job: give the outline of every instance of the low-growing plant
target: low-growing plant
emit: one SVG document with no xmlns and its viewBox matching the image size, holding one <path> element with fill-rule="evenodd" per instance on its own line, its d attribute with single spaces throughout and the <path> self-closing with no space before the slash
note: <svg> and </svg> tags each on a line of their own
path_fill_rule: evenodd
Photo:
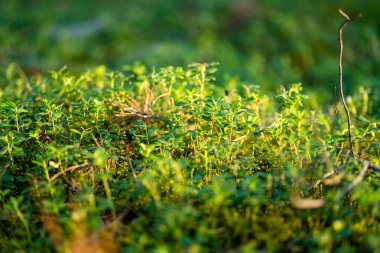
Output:
<svg viewBox="0 0 380 253">
<path fill-rule="evenodd" d="M 374 251 L 378 245 L 377 239 L 370 240 L 360 235 L 372 238 L 378 236 L 378 175 L 370 174 L 366 182 L 355 186 L 349 196 L 344 197 L 345 187 L 349 185 L 356 175 L 355 171 L 324 181 L 309 193 L 309 197 L 324 200 L 304 199 L 303 192 L 326 172 L 339 166 L 345 159 L 338 154 L 346 153 L 346 120 L 338 114 L 333 121 L 327 112 L 309 109 L 300 83 L 280 88 L 273 94 L 267 95 L 254 88 L 245 87 L 240 96 L 232 91 L 227 97 L 211 97 L 214 70 L 207 72 L 208 65 L 196 65 L 188 68 L 171 67 L 149 71 L 143 66 L 133 66 L 122 72 L 93 71 L 76 77 L 64 69 L 33 80 L 20 93 L 9 93 L 4 89 L 1 106 L 1 212 L 1 246 L 6 251 L 110 252 L 123 251 L 187 251 L 191 252 L 264 249 L 271 251 L 335 250 L 359 247 Z M 368 92 L 362 87 L 349 103 L 356 116 L 355 142 L 363 157 L 371 157 L 371 163 L 379 156 L 376 108 L 368 98 Z"/>
<path fill-rule="evenodd" d="M 271 93 L 263 93 L 258 86 L 240 84 L 241 89 L 227 89 L 226 96 L 214 95 L 216 64 L 192 64 L 186 68 L 169 66 L 161 69 L 151 69 L 138 63 L 119 71 L 111 71 L 101 66 L 80 75 L 72 74 L 64 68 L 46 75 L 27 77 L 14 65 L 10 65 L 1 80 L 6 80 L 0 91 L 0 239 L 1 251 L 8 252 L 222 252 L 289 251 L 293 252 L 316 251 L 377 251 L 380 245 L 379 208 L 379 174 L 373 172 L 378 166 L 379 149 L 378 106 L 368 90 L 362 87 L 347 101 L 346 111 L 352 112 L 355 128 L 348 129 L 345 114 L 335 112 L 332 105 L 313 107 L 301 84 L 284 85 Z M 352 158 L 353 144 L 358 152 Z"/>
</svg>

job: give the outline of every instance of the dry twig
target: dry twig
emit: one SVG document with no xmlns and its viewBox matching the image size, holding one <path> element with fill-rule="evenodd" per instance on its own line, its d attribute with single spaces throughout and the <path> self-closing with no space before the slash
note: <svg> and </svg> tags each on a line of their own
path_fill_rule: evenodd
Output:
<svg viewBox="0 0 380 253">
<path fill-rule="evenodd" d="M 343 49 L 344 48 L 343 44 L 343 40 L 342 36 L 344 27 L 351 21 L 353 20 L 345 13 L 340 9 L 339 10 L 340 14 L 345 17 L 345 19 L 339 28 L 339 41 L 340 45 L 339 66 L 339 90 L 340 98 L 343 104 L 344 108 L 347 118 L 347 123 L 349 140 L 350 148 L 350 156 L 353 156 L 354 154 L 353 142 L 352 138 L 351 127 L 351 120 L 349 111 L 344 97 L 343 88 L 343 69 L 342 65 Z"/>
<path fill-rule="evenodd" d="M 121 160 L 127 161 L 129 164 L 129 168 L 130 166 L 131 173 L 134 179 L 135 177 L 136 179 L 136 176 L 132 162 L 132 160 L 128 158 L 121 156 L 116 157 Z"/>
<path fill-rule="evenodd" d="M 82 164 L 81 164 L 68 167 L 61 171 L 57 173 L 49 179 L 49 182 L 51 182 L 55 180 L 55 179 L 69 171 L 72 171 L 79 168 L 84 168 L 90 166 L 91 166 L 91 164 L 87 162 Z"/>
<path fill-rule="evenodd" d="M 95 136 L 92 132 L 93 131 L 90 132 L 93 139 L 98 147 L 103 147 L 103 145 L 99 143 L 99 142 Z"/>
</svg>

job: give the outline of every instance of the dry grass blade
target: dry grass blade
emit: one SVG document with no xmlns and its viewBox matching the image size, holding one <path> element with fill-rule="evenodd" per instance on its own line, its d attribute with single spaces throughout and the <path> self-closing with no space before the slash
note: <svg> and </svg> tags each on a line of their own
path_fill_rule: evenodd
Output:
<svg viewBox="0 0 380 253">
<path fill-rule="evenodd" d="M 148 112 L 150 109 L 152 104 L 153 98 L 153 93 L 151 89 L 147 89 L 147 94 L 145 98 L 145 102 L 143 110 L 143 112 Z"/>
</svg>

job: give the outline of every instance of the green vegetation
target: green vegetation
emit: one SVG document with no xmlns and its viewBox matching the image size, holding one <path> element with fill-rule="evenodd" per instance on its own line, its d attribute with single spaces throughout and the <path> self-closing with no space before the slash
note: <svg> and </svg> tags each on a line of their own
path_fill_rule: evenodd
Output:
<svg viewBox="0 0 380 253">
<path fill-rule="evenodd" d="M 330 13 L 327 1 L 310 4 L 298 0 L 291 6 L 273 1 L 240 1 L 235 5 L 227 1 L 195 1 L 191 6 L 185 1 L 133 1 L 125 12 L 123 1 L 112 4 L 97 0 L 98 5 L 91 5 L 86 1 L 66 1 L 58 4 L 47 1 L 28 2 L 5 0 L 0 9 L 0 20 L 9 23 L 0 27 L 3 40 L 0 60 L 0 252 L 308 252 L 380 252 L 380 174 L 369 168 L 360 182 L 364 159 L 378 166 L 380 154 L 380 107 L 376 56 L 379 52 L 379 37 L 374 27 L 378 21 L 374 4 L 352 2 L 348 9 L 362 11 L 367 29 L 358 21 L 348 27 L 345 42 L 347 88 L 346 102 L 351 116 L 355 160 L 351 159 L 346 117 L 337 92 L 330 92 L 338 81 L 338 28 L 342 20 L 335 7 Z M 297 24 L 296 8 L 311 12 L 302 16 L 307 21 Z M 247 9 L 251 10 L 243 20 L 228 16 Z M 337 168 L 341 170 L 328 178 L 323 176 Z M 288 35 L 292 42 L 283 42 Z"/>
<path fill-rule="evenodd" d="M 292 251 L 341 249 L 350 251 L 358 247 L 372 251 L 379 247 L 379 175 L 369 173 L 365 181 L 355 187 L 349 196 L 344 195 L 344 186 L 348 185 L 358 173 L 356 161 L 350 162 L 341 174 L 304 196 L 308 198 L 323 198 L 327 203 L 318 209 L 296 209 L 306 201 L 298 196 L 326 172 L 341 164 L 349 152 L 345 118 L 334 112 L 313 111 L 308 105 L 299 83 L 266 95 L 254 87 L 246 86 L 242 94 L 232 93 L 223 98 L 212 97 L 215 67 L 205 64 L 197 64 L 185 69 L 170 67 L 150 72 L 144 66 L 136 65 L 123 72 L 107 72 L 103 66 L 77 76 L 62 70 L 43 77 L 24 79 L 12 64 L 7 70 L 8 86 L 2 91 L 1 116 L 1 203 L 1 246 L 7 252 L 25 249 L 36 252 L 87 247 L 96 247 L 111 252 L 117 248 L 127 251 L 213 251 L 265 249 L 269 251 L 288 250 Z M 373 106 L 366 90 L 361 87 L 348 103 L 356 119 L 354 131 L 356 149 L 360 151 L 358 155 L 376 162 L 379 155 L 379 122 L 372 117 L 378 108 Z M 253 131 L 258 132 L 241 140 L 233 141 Z"/>
</svg>

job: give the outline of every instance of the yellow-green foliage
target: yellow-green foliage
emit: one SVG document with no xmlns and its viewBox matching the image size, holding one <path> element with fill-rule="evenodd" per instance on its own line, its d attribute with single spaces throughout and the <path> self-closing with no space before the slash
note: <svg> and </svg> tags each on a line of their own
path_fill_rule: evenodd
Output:
<svg viewBox="0 0 380 253">
<path fill-rule="evenodd" d="M 192 64 L 188 68 L 172 67 L 152 70 L 142 65 L 129 66 L 123 71 L 109 71 L 103 66 L 79 75 L 73 75 L 63 69 L 28 79 L 17 66 L 11 64 L 3 77 L 0 108 L 0 245 L 7 252 L 88 252 L 145 252 L 149 251 L 172 252 L 221 252 L 231 250 L 247 252 L 258 250 L 272 251 L 359 250 L 376 251 L 380 245 L 379 220 L 379 175 L 369 172 L 364 181 L 355 187 L 349 197 L 342 194 L 346 185 L 350 183 L 361 165 L 352 162 L 345 167 L 338 184 L 325 184 L 307 193 L 308 188 L 326 172 L 342 164 L 348 154 L 346 122 L 338 104 L 316 106 L 317 97 L 304 95 L 301 84 L 285 85 L 270 93 L 263 93 L 257 86 L 239 85 L 233 80 L 225 82 L 235 84 L 227 96 L 212 95 L 215 90 L 215 64 Z M 361 87 L 348 101 L 351 112 L 355 118 L 354 139 L 358 157 L 367 158 L 377 165 L 379 154 L 379 107 L 371 101 L 372 93 Z M 310 209 L 305 203 L 317 203 L 320 208 Z M 316 202 L 310 199 L 325 199 Z"/>
</svg>

